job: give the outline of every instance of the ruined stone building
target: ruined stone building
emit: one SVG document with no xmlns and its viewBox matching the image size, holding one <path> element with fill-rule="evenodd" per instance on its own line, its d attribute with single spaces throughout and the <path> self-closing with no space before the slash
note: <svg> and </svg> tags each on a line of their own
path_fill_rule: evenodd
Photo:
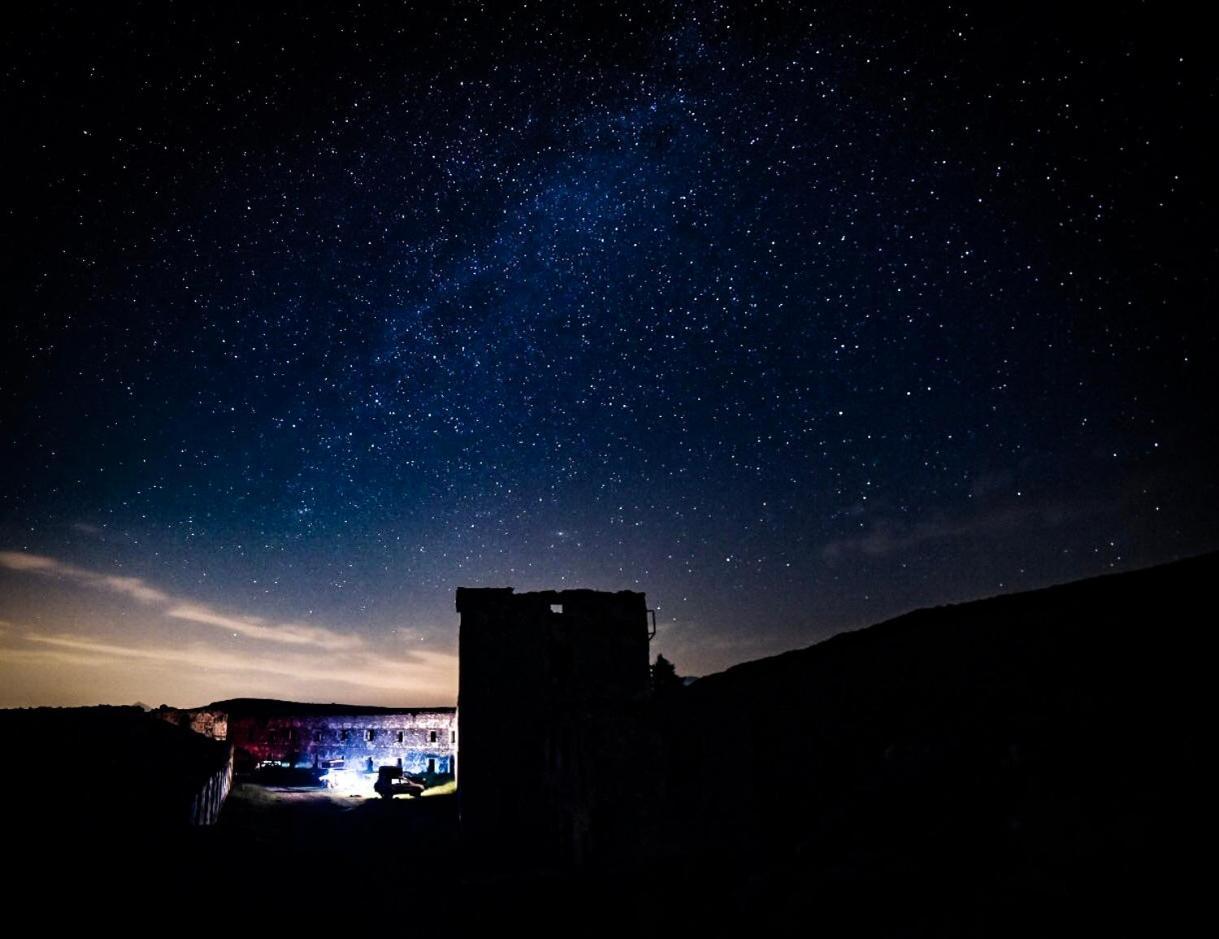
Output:
<svg viewBox="0 0 1219 939">
<path fill-rule="evenodd" d="M 228 717 L 226 712 L 210 708 L 189 709 L 189 710 L 168 707 L 164 705 L 155 711 L 155 715 L 168 722 L 188 729 L 214 740 L 228 741 L 227 723 Z"/>
<path fill-rule="evenodd" d="M 622 833 L 638 831 L 642 798 L 641 777 L 647 762 L 642 740 L 649 685 L 649 613 L 643 593 L 573 590 L 515 593 L 511 588 L 479 589 L 460 588 L 455 599 L 460 618 L 459 706 L 462 723 L 461 777 L 458 794 L 463 836 L 471 850 L 561 864 L 612 854 Z"/>
<path fill-rule="evenodd" d="M 233 745 L 239 770 L 248 771 L 262 765 L 317 769 L 340 763 L 348 770 L 372 773 L 382 766 L 396 766 L 409 773 L 445 776 L 457 773 L 457 725 L 455 708 L 383 708 L 330 704 L 310 704 L 260 699 L 234 699 L 187 711 L 171 710 L 165 718 L 217 739 L 225 739 Z"/>
<path fill-rule="evenodd" d="M 458 808 L 464 845 L 476 855 L 510 857 L 514 863 L 577 864 L 628 855 L 635 849 L 646 811 L 648 780 L 655 767 L 650 721 L 649 643 L 655 628 L 643 592 L 572 590 L 515 593 L 512 588 L 459 588 L 455 600 L 460 619 L 458 708 L 382 708 L 238 698 L 191 710 L 162 709 L 161 718 L 232 745 L 239 772 L 265 766 L 326 771 L 339 763 L 347 772 L 372 773 L 382 766 L 397 766 L 407 773 L 458 777 Z"/>
</svg>

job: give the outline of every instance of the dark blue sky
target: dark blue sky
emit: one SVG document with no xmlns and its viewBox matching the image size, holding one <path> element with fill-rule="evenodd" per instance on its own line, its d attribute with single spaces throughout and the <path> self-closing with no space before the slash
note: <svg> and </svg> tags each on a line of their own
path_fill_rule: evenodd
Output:
<svg viewBox="0 0 1219 939">
<path fill-rule="evenodd" d="M 673 3 L 297 5 L 275 10 L 160 2 L 93 9 L 53 3 L 15 24 L 5 40 L 7 310 L 0 376 L 0 662 L 8 704 L 171 698 L 176 705 L 258 692 L 374 703 L 446 703 L 453 696 L 457 585 L 642 589 L 659 612 L 658 648 L 691 673 L 797 646 L 917 606 L 994 594 L 1192 554 L 1216 546 L 1214 145 L 1216 71 L 1199 26 L 1181 11 L 1117 4 L 1099 21 L 1034 7 Z"/>
</svg>

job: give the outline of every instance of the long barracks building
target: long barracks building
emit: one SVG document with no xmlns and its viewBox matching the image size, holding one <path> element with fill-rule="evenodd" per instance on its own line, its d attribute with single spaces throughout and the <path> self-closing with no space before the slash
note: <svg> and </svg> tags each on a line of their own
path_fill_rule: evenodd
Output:
<svg viewBox="0 0 1219 939">
<path fill-rule="evenodd" d="M 163 718 L 233 744 L 238 771 L 247 770 L 270 763 L 299 768 L 321 768 L 340 759 L 348 769 L 372 773 L 382 766 L 398 766 L 406 772 L 455 776 L 457 768 L 457 712 L 453 707 L 396 709 L 333 704 L 311 704 L 262 699 L 233 699 L 190 710 L 162 709 Z"/>
</svg>

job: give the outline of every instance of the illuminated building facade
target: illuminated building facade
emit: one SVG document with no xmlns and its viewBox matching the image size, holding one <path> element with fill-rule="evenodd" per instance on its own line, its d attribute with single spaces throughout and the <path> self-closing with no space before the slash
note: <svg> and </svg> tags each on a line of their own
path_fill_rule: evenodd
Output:
<svg viewBox="0 0 1219 939">
<path fill-rule="evenodd" d="M 166 718 L 214 737 L 220 732 L 234 746 L 238 768 L 246 771 L 265 764 L 321 770 L 337 763 L 350 771 L 372 773 L 382 766 L 396 766 L 411 774 L 455 775 L 457 760 L 457 724 L 455 707 L 394 709 L 247 699 L 236 699 L 189 711 L 169 711 L 178 718 Z"/>
</svg>

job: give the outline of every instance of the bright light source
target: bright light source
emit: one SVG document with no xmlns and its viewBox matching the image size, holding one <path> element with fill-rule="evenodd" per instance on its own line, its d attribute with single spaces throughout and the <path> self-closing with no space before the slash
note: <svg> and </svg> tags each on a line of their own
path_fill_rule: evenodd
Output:
<svg viewBox="0 0 1219 939">
<path fill-rule="evenodd" d="M 335 768 L 321 775 L 320 780 L 325 787 L 339 795 L 367 797 L 375 795 L 373 788 L 376 778 L 360 771 Z"/>
</svg>

